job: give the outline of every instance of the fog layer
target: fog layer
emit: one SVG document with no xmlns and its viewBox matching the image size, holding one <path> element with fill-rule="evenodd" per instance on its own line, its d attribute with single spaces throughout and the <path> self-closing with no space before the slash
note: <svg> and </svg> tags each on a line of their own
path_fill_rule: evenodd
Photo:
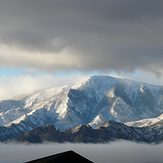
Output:
<svg viewBox="0 0 163 163">
<path fill-rule="evenodd" d="M 6 145 L 1 143 L 0 148 L 0 162 L 7 163 L 19 163 L 23 162 L 28 161 L 42 157 L 55 154 L 61 152 L 69 150 L 73 150 L 76 152 L 93 161 L 96 163 L 123 163 L 121 162 L 130 163 L 162 163 L 163 159 L 162 158 L 163 144 L 156 145 L 140 144 L 135 143 L 131 142 L 121 141 L 117 141 L 119 142 L 115 142 L 107 144 L 72 144 L 68 143 L 64 144 L 60 144 L 54 143 L 50 144 L 46 143 L 47 144 L 33 145 L 11 144 Z"/>
</svg>

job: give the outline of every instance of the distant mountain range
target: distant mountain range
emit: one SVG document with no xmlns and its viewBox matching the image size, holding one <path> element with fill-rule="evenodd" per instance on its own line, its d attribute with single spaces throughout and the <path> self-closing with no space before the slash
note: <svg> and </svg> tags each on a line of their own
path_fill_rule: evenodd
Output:
<svg viewBox="0 0 163 163">
<path fill-rule="evenodd" d="M 0 141 L 5 141 L 12 140 L 32 142 L 52 141 L 91 142 L 103 142 L 115 139 L 121 139 L 142 141 L 149 142 L 153 141 L 158 142 L 162 140 L 163 126 L 163 86 L 158 86 L 124 79 L 120 79 L 107 76 L 94 76 L 86 79 L 86 80 L 79 83 L 74 83 L 74 85 L 66 85 L 37 91 L 19 96 L 9 100 L 0 101 Z"/>
<path fill-rule="evenodd" d="M 153 126 L 141 128 L 135 127 L 130 127 L 118 122 L 117 122 L 112 121 L 108 122 L 103 126 L 97 129 L 94 129 L 88 125 L 83 125 L 76 128 L 74 128 L 70 130 L 62 131 L 58 130 L 52 125 L 45 126 L 34 129 L 33 130 L 20 135 L 15 138 L 10 139 L 5 142 L 10 142 L 29 143 L 33 143 L 54 142 L 58 142 L 62 143 L 67 142 L 78 143 L 76 142 L 93 143 L 103 143 L 122 139 L 132 141 L 150 143 L 160 143 L 163 139 L 163 125 L 162 127 L 158 126 Z"/>
</svg>

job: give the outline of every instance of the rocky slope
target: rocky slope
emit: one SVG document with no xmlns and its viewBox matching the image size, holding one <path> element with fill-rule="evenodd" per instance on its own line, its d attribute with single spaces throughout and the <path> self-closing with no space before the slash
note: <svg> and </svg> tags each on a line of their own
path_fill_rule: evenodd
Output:
<svg viewBox="0 0 163 163">
<path fill-rule="evenodd" d="M 106 122 L 101 128 L 95 129 L 87 125 L 80 126 L 76 128 L 70 130 L 64 131 L 60 131 L 58 130 L 52 125 L 41 127 L 34 129 L 33 130 L 20 135 L 17 137 L 13 139 L 8 140 L 8 142 L 14 141 L 24 143 L 34 143 L 53 142 L 59 142 L 61 143 L 66 142 L 70 142 L 77 143 L 75 142 L 94 143 L 102 143 L 121 139 L 126 140 L 142 142 L 151 143 L 158 143 L 162 141 L 163 141 L 163 127 L 154 126 L 150 127 L 139 128 L 126 126 L 124 124 L 112 121 L 108 121 L 110 122 Z"/>
</svg>

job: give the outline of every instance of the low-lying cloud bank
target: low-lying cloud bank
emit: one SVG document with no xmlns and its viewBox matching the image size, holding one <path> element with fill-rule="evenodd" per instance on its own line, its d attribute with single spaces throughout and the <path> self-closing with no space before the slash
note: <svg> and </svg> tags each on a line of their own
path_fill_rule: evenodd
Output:
<svg viewBox="0 0 163 163">
<path fill-rule="evenodd" d="M 162 75 L 163 65 L 163 50 L 162 46 L 163 40 L 163 32 L 162 28 L 163 24 L 163 0 L 125 0 L 121 1 L 113 0 L 60 0 L 27 0 L 1 0 L 0 5 L 0 65 L 16 67 L 30 67 L 47 70 L 72 70 L 76 69 L 85 71 L 99 70 L 132 71 L 139 69 L 153 72 L 158 75 Z"/>
<path fill-rule="evenodd" d="M 56 143 L 49 144 L 33 145 L 11 144 L 6 145 L 2 144 L 0 144 L 0 161 L 4 163 L 21 163 L 27 161 L 28 161 L 39 158 L 69 150 L 73 150 L 96 163 L 119 163 L 123 162 L 128 163 L 162 163 L 162 158 L 163 144 L 154 145 L 140 144 L 124 141 L 118 141 L 113 143 L 105 144 L 72 144 L 68 143 L 62 144 L 54 144 Z"/>
</svg>

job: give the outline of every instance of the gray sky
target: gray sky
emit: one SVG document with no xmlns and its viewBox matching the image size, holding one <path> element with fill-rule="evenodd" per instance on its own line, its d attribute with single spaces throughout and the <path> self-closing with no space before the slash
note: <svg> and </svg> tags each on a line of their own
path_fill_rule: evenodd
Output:
<svg viewBox="0 0 163 163">
<path fill-rule="evenodd" d="M 39 69 L 52 70 L 80 70 L 84 71 L 103 70 L 127 71 L 131 72 L 138 69 L 153 72 L 160 76 L 163 68 L 162 60 L 163 61 L 163 0 L 81 0 L 16 0 L 0 0 L 0 62 L 1 66 L 25 67 L 31 67 Z"/>
<path fill-rule="evenodd" d="M 163 0 L 0 0 L 0 99 L 9 98 L 12 96 L 28 91 L 51 86 L 56 83 L 61 80 L 55 78 L 62 77 L 63 81 L 68 76 L 72 77 L 71 81 L 74 81 L 74 76 L 97 75 L 110 75 L 121 77 L 125 77 L 155 84 L 163 84 L 163 19 Z M 21 86 L 17 87 L 18 83 Z"/>
</svg>

